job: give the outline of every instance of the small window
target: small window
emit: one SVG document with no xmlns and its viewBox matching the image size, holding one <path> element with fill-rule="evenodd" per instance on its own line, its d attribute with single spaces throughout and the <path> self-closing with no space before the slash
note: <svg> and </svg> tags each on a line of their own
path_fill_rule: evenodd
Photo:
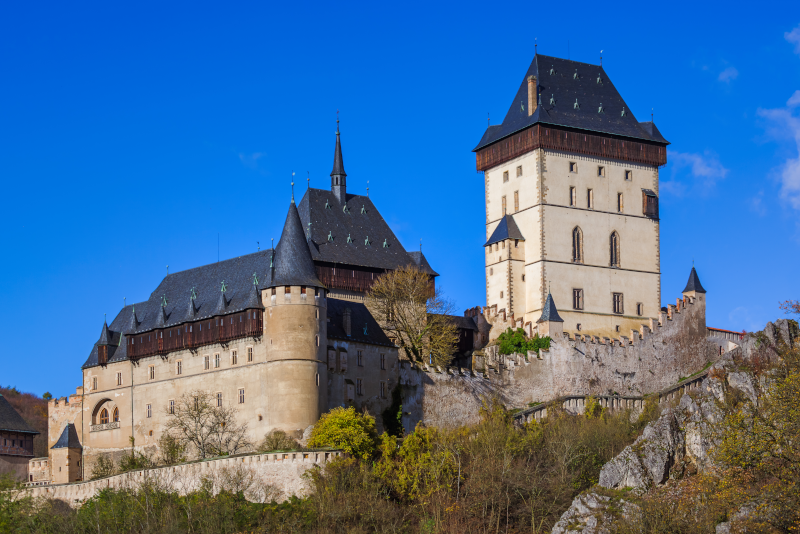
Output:
<svg viewBox="0 0 800 534">
<path fill-rule="evenodd" d="M 177 375 L 181 375 L 182 373 L 182 362 L 183 361 L 179 360 L 176 363 L 176 373 Z"/>
<path fill-rule="evenodd" d="M 582 327 L 581 323 L 577 323 L 576 326 L 577 331 L 581 331 Z"/>
<path fill-rule="evenodd" d="M 520 240 L 516 239 L 514 241 L 514 248 L 518 248 L 519 241 Z"/>
<path fill-rule="evenodd" d="M 169 407 L 168 405 L 169 414 L 173 414 L 174 416 L 175 410 L 175 401 L 173 400 L 169 400 Z"/>
<path fill-rule="evenodd" d="M 305 286 L 301 286 L 301 294 L 305 295 L 306 293 L 306 288 Z"/>
<path fill-rule="evenodd" d="M 380 382 L 380 397 L 382 398 L 386 398 L 386 394 L 385 389 L 386 384 L 384 382 Z"/>
<path fill-rule="evenodd" d="M 615 267 L 620 267 L 620 240 L 619 236 L 616 231 L 611 233 L 610 240 L 610 266 Z"/>
<path fill-rule="evenodd" d="M 587 193 L 587 208 L 591 209 L 594 207 L 593 200 L 593 190 L 588 188 Z"/>
<path fill-rule="evenodd" d="M 108 410 L 104 408 L 103 408 L 100 413 L 100 424 L 107 424 L 109 421 L 109 417 Z"/>
<path fill-rule="evenodd" d="M 577 173 L 577 163 L 575 162 L 570 162 L 569 165 L 569 172 L 573 173 Z"/>
<path fill-rule="evenodd" d="M 490 267 L 490 276 L 493 275 L 493 268 Z"/>
<path fill-rule="evenodd" d="M 319 335 L 317 335 L 316 334 L 315 339 L 316 346 L 320 346 L 320 344 Z"/>
<path fill-rule="evenodd" d="M 359 350 L 357 352 L 357 365 L 363 367 L 363 351 Z"/>
<path fill-rule="evenodd" d="M 618 332 L 620 332 L 620 325 L 616 325 L 615 327 L 615 331 Z"/>
<path fill-rule="evenodd" d="M 244 404 L 245 400 L 245 391 L 242 387 L 242 389 L 239 389 L 239 404 Z"/>
<path fill-rule="evenodd" d="M 113 416 L 112 414 L 113 420 L 113 422 L 119 422 L 119 411 L 118 407 L 115 407 L 113 411 Z"/>
<path fill-rule="evenodd" d="M 248 347 L 247 350 L 247 361 L 249 362 L 253 362 L 253 347 Z"/>
<path fill-rule="evenodd" d="M 624 212 L 623 211 L 623 195 L 622 193 L 618 193 L 617 198 L 617 211 L 620 213 Z"/>
<path fill-rule="evenodd" d="M 500 293 L 500 297 L 501 299 L 504 298 L 504 293 L 502 290 Z"/>
<path fill-rule="evenodd" d="M 92 380 L 92 388 L 93 390 L 97 390 L 98 388 L 98 379 L 97 377 L 93 377 Z"/>
<path fill-rule="evenodd" d="M 154 380 L 155 378 L 155 368 L 152 364 L 150 367 L 149 365 L 149 378 L 150 380 Z"/>
<path fill-rule="evenodd" d="M 519 211 L 519 193 L 520 192 L 516 191 L 514 193 L 514 211 L 517 212 Z"/>
<path fill-rule="evenodd" d="M 570 187 L 569 192 L 569 205 L 572 206 L 576 206 L 577 202 L 577 195 L 576 188 L 574 187 Z"/>
<path fill-rule="evenodd" d="M 116 373 L 117 383 L 118 386 L 120 386 L 123 384 L 122 373 Z"/>
<path fill-rule="evenodd" d="M 525 280 L 525 276 L 523 273 L 522 278 L 523 283 Z"/>
<path fill-rule="evenodd" d="M 231 353 L 231 364 L 233 365 L 237 365 L 238 363 L 238 351 L 234 350 Z"/>
<path fill-rule="evenodd" d="M 214 366 L 215 368 L 219 368 L 220 366 L 220 354 L 218 353 L 214 355 Z"/>
<path fill-rule="evenodd" d="M 285 286 L 285 290 L 284 293 L 286 294 L 290 294 L 291 290 L 291 287 L 289 286 Z"/>
<path fill-rule="evenodd" d="M 604 166 L 598 166 L 598 172 L 597 176 L 600 177 L 605 177 L 605 170 Z"/>
<path fill-rule="evenodd" d="M 643 303 L 637 303 L 637 308 L 636 306 L 638 316 L 643 316 L 644 314 L 643 307 Z"/>
<path fill-rule="evenodd" d="M 583 249 L 582 230 L 578 227 L 574 227 L 572 234 L 572 261 L 576 263 L 583 263 Z"/>
<path fill-rule="evenodd" d="M 504 171 L 503 174 L 503 182 L 507 182 L 509 179 L 509 173 L 508 171 Z"/>
<path fill-rule="evenodd" d="M 222 405 L 222 394 L 221 392 L 217 392 L 216 395 L 216 405 L 219 407 L 223 406 Z"/>
<path fill-rule="evenodd" d="M 147 418 L 151 418 L 152 416 L 152 411 L 151 404 L 147 404 L 146 407 L 146 416 Z"/>
<path fill-rule="evenodd" d="M 502 249 L 503 249 L 507 248 L 505 246 L 505 241 L 502 241 Z"/>
<path fill-rule="evenodd" d="M 356 380 L 357 384 L 357 394 L 361 396 L 362 394 L 363 396 L 363 381 L 361 378 L 357 378 Z"/>
<path fill-rule="evenodd" d="M 583 310 L 584 306 L 584 302 L 583 289 L 573 289 L 573 309 L 578 310 Z"/>
<path fill-rule="evenodd" d="M 625 174 L 624 174 L 626 182 L 627 181 L 632 181 L 632 171 L 630 170 L 625 170 Z"/>
<path fill-rule="evenodd" d="M 502 214 L 504 216 L 506 215 L 507 211 L 507 205 L 506 196 L 502 196 L 501 202 Z"/>
<path fill-rule="evenodd" d="M 623 297 L 623 293 L 613 293 L 613 313 L 618 314 L 623 314 L 624 312 Z"/>
<path fill-rule="evenodd" d="M 205 355 L 204 358 L 204 368 L 205 370 L 209 370 L 210 368 L 210 357 L 209 355 Z"/>
<path fill-rule="evenodd" d="M 381 370 L 385 370 L 386 369 L 385 364 L 385 354 L 380 354 L 380 366 Z"/>
</svg>

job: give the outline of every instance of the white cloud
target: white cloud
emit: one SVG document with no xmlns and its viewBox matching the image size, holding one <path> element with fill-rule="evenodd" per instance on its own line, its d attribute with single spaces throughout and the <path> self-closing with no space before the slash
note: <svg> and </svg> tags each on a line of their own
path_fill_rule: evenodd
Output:
<svg viewBox="0 0 800 534">
<path fill-rule="evenodd" d="M 789 32 L 784 33 L 784 38 L 790 43 L 794 44 L 795 46 L 794 52 L 800 55 L 800 25 Z"/>
<path fill-rule="evenodd" d="M 722 165 L 716 154 L 707 149 L 703 154 L 693 153 L 685 153 L 673 151 L 669 151 L 668 158 L 671 163 L 672 173 L 671 179 L 662 183 L 661 188 L 666 192 L 678 196 L 684 196 L 690 189 L 702 193 L 706 193 L 714 187 L 716 182 L 725 178 L 729 170 Z"/>
<path fill-rule="evenodd" d="M 746 330 L 751 332 L 760 330 L 763 326 L 763 325 L 755 315 L 756 310 L 751 310 L 743 306 L 740 306 L 729 312 L 728 318 L 730 322 L 729 328 L 735 328 L 744 327 Z"/>
<path fill-rule="evenodd" d="M 258 160 L 264 156 L 264 153 L 260 152 L 256 152 L 251 154 L 239 153 L 238 155 L 241 162 L 245 167 L 252 169 L 256 169 L 258 165 Z"/>
<path fill-rule="evenodd" d="M 796 90 L 794 94 L 791 96 L 787 102 L 787 107 L 792 108 L 799 106 L 800 106 L 800 90 Z"/>
<path fill-rule="evenodd" d="M 737 69 L 733 67 L 727 67 L 718 75 L 718 80 L 722 82 L 729 83 L 733 80 L 737 78 L 739 73 Z"/>
<path fill-rule="evenodd" d="M 766 120 L 767 133 L 776 140 L 789 143 L 794 157 L 789 157 L 777 170 L 778 178 L 781 184 L 780 195 L 781 200 L 789 204 L 792 208 L 800 210 L 800 108 L 800 89 L 792 95 L 787 102 L 786 107 L 774 109 L 758 109 L 757 114 Z"/>
</svg>

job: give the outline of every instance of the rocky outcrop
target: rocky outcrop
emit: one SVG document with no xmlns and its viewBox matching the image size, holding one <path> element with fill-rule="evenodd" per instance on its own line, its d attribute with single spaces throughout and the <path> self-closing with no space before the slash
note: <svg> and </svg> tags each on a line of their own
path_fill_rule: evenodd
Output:
<svg viewBox="0 0 800 534">
<path fill-rule="evenodd" d="M 637 506 L 622 499 L 617 499 L 595 493 L 587 493 L 578 496 L 574 499 L 570 507 L 561 517 L 552 530 L 552 534 L 608 534 L 612 531 L 608 528 L 613 522 L 630 516 Z"/>
</svg>

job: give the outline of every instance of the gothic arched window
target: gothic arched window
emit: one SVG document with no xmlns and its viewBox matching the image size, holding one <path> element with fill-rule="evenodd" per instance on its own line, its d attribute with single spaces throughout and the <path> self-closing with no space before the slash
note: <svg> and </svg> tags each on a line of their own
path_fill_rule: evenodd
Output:
<svg viewBox="0 0 800 534">
<path fill-rule="evenodd" d="M 572 234 L 572 261 L 576 263 L 583 263 L 583 241 L 582 230 L 578 227 L 574 227 Z"/>
<path fill-rule="evenodd" d="M 113 411 L 113 422 L 119 422 L 119 411 L 117 407 L 115 407 Z"/>
<path fill-rule="evenodd" d="M 618 234 L 616 231 L 611 233 L 610 240 L 610 265 L 613 267 L 620 267 L 620 239 Z"/>
<path fill-rule="evenodd" d="M 107 409 L 103 408 L 100 413 L 100 424 L 107 424 L 109 421 L 109 415 Z"/>
</svg>

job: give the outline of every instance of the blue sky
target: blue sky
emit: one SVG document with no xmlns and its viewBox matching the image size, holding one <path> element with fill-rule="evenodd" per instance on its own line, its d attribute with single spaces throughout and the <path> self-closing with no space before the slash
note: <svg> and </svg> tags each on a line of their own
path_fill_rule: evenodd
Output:
<svg viewBox="0 0 800 534">
<path fill-rule="evenodd" d="M 535 39 L 541 53 L 597 63 L 602 49 L 604 67 L 638 119 L 647 120 L 652 109 L 661 132 L 671 141 L 668 164 L 661 172 L 662 293 L 665 305 L 679 296 L 694 260 L 708 293 L 708 325 L 750 331 L 780 316 L 778 302 L 800 294 L 800 9 L 796 2 L 765 2 L 745 14 L 724 3 L 617 3 L 609 10 L 594 2 L 546 5 L 532 2 L 386 3 L 124 3 L 5 2 L 0 8 L 0 176 L 3 185 L 0 331 L 3 335 L 0 383 L 39 393 L 67 394 L 81 383 L 80 367 L 100 333 L 104 312 L 112 319 L 123 303 L 145 300 L 165 274 L 215 261 L 227 258 L 249 253 L 279 237 L 289 200 L 291 171 L 298 172 L 298 195 L 303 193 L 307 171 L 313 187 L 329 187 L 337 108 L 340 114 L 349 191 L 364 192 L 369 179 L 370 195 L 407 249 L 422 248 L 458 310 L 485 303 L 482 242 L 484 235 L 483 184 L 471 150 L 482 136 L 488 112 L 494 124 L 501 120 L 533 56 Z"/>
</svg>

